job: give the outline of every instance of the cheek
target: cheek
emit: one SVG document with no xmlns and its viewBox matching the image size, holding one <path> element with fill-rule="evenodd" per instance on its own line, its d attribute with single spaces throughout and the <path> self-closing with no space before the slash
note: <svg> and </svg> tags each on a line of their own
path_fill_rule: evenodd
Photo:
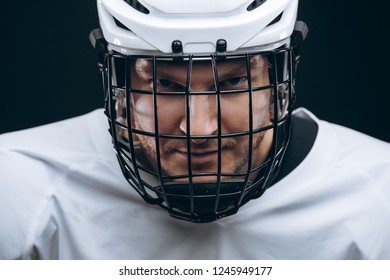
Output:
<svg viewBox="0 0 390 280">
<path fill-rule="evenodd" d="M 240 94 L 242 95 L 236 94 L 238 95 L 232 95 L 222 96 L 221 101 L 221 106 L 222 128 L 222 132 L 223 134 L 239 132 L 244 131 L 248 129 L 248 99 L 247 94 Z"/>
<path fill-rule="evenodd" d="M 133 105 L 135 123 L 137 124 L 137 128 L 146 131 L 150 132 L 154 132 L 154 106 L 153 97 L 148 95 L 139 95 L 141 96 L 134 97 L 133 101 L 134 107 Z"/>
<path fill-rule="evenodd" d="M 180 125 L 185 119 L 185 98 L 182 96 L 158 96 L 157 100 L 157 104 L 158 124 L 160 133 L 167 134 L 180 134 Z"/>
<path fill-rule="evenodd" d="M 249 130 L 249 121 L 250 117 L 249 104 L 249 99 L 248 94 L 242 94 L 234 96 L 224 99 L 222 98 L 221 108 L 222 112 L 222 133 L 229 133 L 236 132 L 245 131 Z M 268 123 L 270 110 L 270 105 L 269 98 L 270 100 L 269 92 L 260 91 L 262 92 L 256 92 L 252 94 L 252 103 L 253 125 L 253 129 L 259 128 L 264 124 Z"/>
<path fill-rule="evenodd" d="M 185 108 L 183 98 L 179 98 L 158 96 L 157 101 L 157 110 L 159 133 L 167 134 L 172 133 L 178 129 L 180 122 L 185 114 Z M 146 131 L 153 132 L 155 131 L 154 115 L 155 116 L 154 100 L 153 96 L 149 95 L 141 95 L 134 98 L 134 105 L 135 119 L 139 129 Z"/>
<path fill-rule="evenodd" d="M 263 125 L 268 124 L 270 116 L 270 96 L 269 92 L 259 92 L 254 94 L 253 99 L 253 120 L 255 128 L 259 128 Z"/>
</svg>

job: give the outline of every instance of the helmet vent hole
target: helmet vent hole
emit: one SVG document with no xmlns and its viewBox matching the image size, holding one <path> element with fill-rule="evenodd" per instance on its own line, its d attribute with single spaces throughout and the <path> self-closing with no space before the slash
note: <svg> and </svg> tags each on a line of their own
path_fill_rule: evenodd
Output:
<svg viewBox="0 0 390 280">
<path fill-rule="evenodd" d="M 282 11 L 275 19 L 270 22 L 267 26 L 270 26 L 280 21 L 282 17 L 283 13 Z"/>
<path fill-rule="evenodd" d="M 253 1 L 247 8 L 247 11 L 251 11 L 257 8 L 267 1 L 268 0 L 257 0 Z"/>
<path fill-rule="evenodd" d="M 142 5 L 139 1 L 135 0 L 124 0 L 124 1 L 136 10 L 144 14 L 149 14 L 150 12 L 146 7 Z"/>
<path fill-rule="evenodd" d="M 126 30 L 130 31 L 132 31 L 117 19 L 114 17 L 113 18 L 117 26 L 121 28 Z"/>
</svg>

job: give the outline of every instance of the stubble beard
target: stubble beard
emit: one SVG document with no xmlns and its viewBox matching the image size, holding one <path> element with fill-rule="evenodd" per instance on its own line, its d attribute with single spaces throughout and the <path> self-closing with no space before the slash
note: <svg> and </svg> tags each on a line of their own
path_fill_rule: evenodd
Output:
<svg viewBox="0 0 390 280">
<path fill-rule="evenodd" d="M 226 153 L 233 152 L 235 153 L 235 163 L 231 170 L 224 170 L 223 165 L 222 166 L 222 172 L 225 173 L 241 174 L 246 172 L 248 168 L 249 157 L 252 156 L 252 167 L 260 164 L 263 162 L 255 162 L 254 159 L 264 139 L 266 131 L 264 131 L 259 133 L 253 134 L 252 146 L 252 150 L 249 149 L 249 135 L 245 137 L 243 136 L 232 138 L 221 138 L 222 155 Z M 157 153 L 156 144 L 154 137 L 142 135 L 136 135 L 142 151 L 138 156 L 138 160 L 144 165 L 150 168 L 155 172 L 158 170 L 157 159 Z M 187 151 L 186 140 L 180 139 L 160 139 L 160 153 L 161 169 L 164 175 L 171 176 L 179 175 L 177 170 L 168 170 L 164 165 L 164 158 L 168 158 L 170 154 L 180 151 Z M 218 139 L 209 139 L 199 145 L 195 145 L 196 149 L 213 150 L 218 150 Z M 192 165 L 192 172 L 200 172 L 209 166 L 200 166 Z M 137 122 L 135 122 L 136 129 L 143 130 Z M 225 176 L 223 179 L 234 178 L 231 176 Z M 267 120 L 264 125 L 269 124 L 269 120 Z M 188 170 L 188 166 L 185 166 L 186 170 Z M 239 151 L 234 152 L 237 148 Z"/>
</svg>

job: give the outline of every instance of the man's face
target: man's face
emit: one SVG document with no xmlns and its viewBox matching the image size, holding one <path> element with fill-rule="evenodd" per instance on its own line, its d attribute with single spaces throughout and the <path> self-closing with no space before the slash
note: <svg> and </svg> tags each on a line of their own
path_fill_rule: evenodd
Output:
<svg viewBox="0 0 390 280">
<path fill-rule="evenodd" d="M 210 61 L 203 60 L 193 61 L 191 75 L 188 74 L 188 62 L 177 62 L 159 61 L 156 66 L 156 84 L 153 86 L 153 69 L 152 62 L 146 59 L 138 58 L 132 65 L 131 85 L 133 89 L 150 91 L 155 87 L 160 94 L 155 97 L 151 94 L 131 93 L 131 99 L 133 126 L 138 130 L 154 133 L 158 125 L 158 134 L 181 136 L 181 139 L 159 138 L 159 153 L 161 165 L 164 175 L 188 175 L 188 151 L 191 163 L 192 182 L 216 181 L 218 169 L 218 139 L 203 138 L 212 135 L 217 136 L 219 129 L 223 137 L 221 143 L 221 172 L 226 173 L 221 179 L 231 178 L 231 174 L 239 174 L 248 170 L 250 135 L 234 136 L 230 134 L 250 131 L 250 121 L 252 117 L 252 128 L 257 129 L 270 125 L 271 99 L 271 92 L 269 88 L 251 92 L 251 98 L 248 92 L 247 65 L 245 59 L 230 59 L 217 62 L 217 81 Z M 272 144 L 272 129 L 267 131 L 253 134 L 252 143 L 252 167 L 260 165 L 266 158 Z M 251 58 L 250 68 L 252 89 L 269 85 L 268 68 L 268 61 L 259 55 Z M 139 142 L 143 152 L 138 160 L 157 170 L 157 153 L 155 137 L 133 133 L 134 138 Z M 229 90 L 246 90 L 243 92 L 215 94 L 217 82 L 220 91 Z M 198 138 L 191 139 L 189 148 L 185 137 L 189 134 Z M 189 90 L 192 94 L 186 97 L 183 93 L 189 83 Z M 187 182 L 188 178 L 182 177 L 178 181 Z M 155 121 L 155 105 L 157 109 L 157 125 Z M 162 94 L 167 91 L 171 94 Z M 188 76 L 192 78 L 187 82 Z M 220 114 L 220 124 L 218 120 Z"/>
</svg>

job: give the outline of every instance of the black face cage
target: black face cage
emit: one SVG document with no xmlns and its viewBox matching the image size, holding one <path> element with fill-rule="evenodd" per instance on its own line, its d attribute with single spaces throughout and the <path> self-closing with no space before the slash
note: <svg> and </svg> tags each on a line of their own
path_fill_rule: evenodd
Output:
<svg viewBox="0 0 390 280">
<path fill-rule="evenodd" d="M 236 213 L 240 207 L 250 200 L 261 196 L 277 175 L 290 137 L 290 122 L 295 99 L 295 77 L 299 59 L 298 46 L 292 36 L 291 46 L 285 46 L 272 51 L 260 52 L 246 52 L 230 55 L 217 53 L 208 55 L 126 55 L 107 50 L 105 41 L 94 42 L 99 54 L 99 66 L 105 98 L 105 113 L 108 119 L 114 148 L 123 173 L 128 182 L 142 197 L 148 203 L 158 205 L 167 210 L 171 216 L 194 222 L 210 222 Z M 190 98 L 196 95 L 215 95 L 217 122 L 217 130 L 211 135 L 191 135 Z M 181 96 L 185 109 L 186 133 L 166 133 L 158 128 L 163 124 L 159 118 L 159 96 L 173 96 Z M 248 128 L 242 131 L 222 132 L 222 100 L 224 96 L 241 94 L 246 96 L 248 108 L 243 111 L 249 119 Z M 244 171 L 227 172 L 222 164 L 222 142 L 228 138 L 245 139 L 248 147 L 246 151 L 247 162 Z M 157 70 L 159 63 L 178 63 L 185 66 L 187 72 L 185 85 L 176 92 L 160 91 L 157 86 Z M 220 87 L 218 65 L 220 61 L 235 60 L 242 60 L 246 69 L 246 84 L 245 88 L 227 90 Z M 191 152 L 193 139 L 207 141 L 215 141 L 218 148 L 216 152 L 217 164 L 212 172 L 198 172 L 194 170 Z M 182 141 L 186 148 L 186 172 L 174 174 L 165 171 L 161 158 L 162 156 L 161 141 Z M 215 85 L 212 91 L 196 92 L 191 90 L 192 68 L 197 61 L 210 61 Z M 133 99 L 132 95 L 148 95 L 153 105 L 151 115 L 153 126 L 152 131 L 146 131 L 134 125 L 135 117 Z M 270 92 L 270 123 L 258 128 L 254 122 L 254 94 L 266 91 Z M 143 59 L 149 62 L 151 71 L 151 83 L 150 90 L 133 87 L 132 66 L 137 59 Z M 254 138 L 267 131 L 272 131 L 272 145 L 265 160 L 257 164 L 253 163 Z M 268 63 L 269 84 L 260 86 L 252 85 L 253 74 L 251 64 L 255 56 L 267 57 Z M 150 139 L 154 147 L 152 156 L 147 153 L 138 139 L 142 137 Z M 304 38 L 304 33 L 300 32 L 300 40 Z M 213 180 L 201 180 L 207 177 Z"/>
</svg>

